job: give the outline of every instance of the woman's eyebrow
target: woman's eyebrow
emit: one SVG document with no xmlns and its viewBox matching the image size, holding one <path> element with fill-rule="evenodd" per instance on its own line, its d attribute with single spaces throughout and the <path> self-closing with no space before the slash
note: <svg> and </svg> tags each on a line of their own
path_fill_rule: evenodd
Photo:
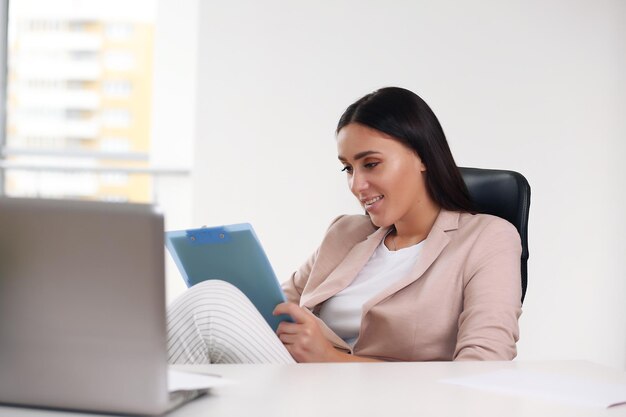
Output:
<svg viewBox="0 0 626 417">
<path fill-rule="evenodd" d="M 380 154 L 380 152 L 378 151 L 373 150 L 370 150 L 366 151 L 360 152 L 354 155 L 353 159 L 356 161 L 365 157 L 369 156 L 373 154 Z M 345 162 L 346 158 L 340 155 L 339 154 L 338 158 L 340 161 Z"/>
</svg>

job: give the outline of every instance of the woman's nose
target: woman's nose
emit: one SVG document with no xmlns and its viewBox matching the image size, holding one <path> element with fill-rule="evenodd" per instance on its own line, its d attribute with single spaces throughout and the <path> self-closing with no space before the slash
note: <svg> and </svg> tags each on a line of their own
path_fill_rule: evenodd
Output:
<svg viewBox="0 0 626 417">
<path fill-rule="evenodd" d="M 365 177 L 365 176 L 360 174 L 355 171 L 351 178 L 350 183 L 350 188 L 353 194 L 357 195 L 357 196 L 368 187 L 368 183 Z"/>
</svg>

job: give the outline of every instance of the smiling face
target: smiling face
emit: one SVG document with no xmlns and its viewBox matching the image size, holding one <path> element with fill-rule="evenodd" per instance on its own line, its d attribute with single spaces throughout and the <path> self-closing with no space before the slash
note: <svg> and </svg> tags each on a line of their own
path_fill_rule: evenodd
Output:
<svg viewBox="0 0 626 417">
<path fill-rule="evenodd" d="M 338 155 L 346 173 L 350 190 L 369 214 L 373 224 L 379 227 L 386 227 L 400 223 L 413 223 L 422 208 L 432 205 L 432 201 L 427 191 L 425 179 L 426 168 L 419 157 L 413 150 L 394 138 L 381 132 L 357 123 L 350 123 L 341 129 L 337 135 Z"/>
</svg>

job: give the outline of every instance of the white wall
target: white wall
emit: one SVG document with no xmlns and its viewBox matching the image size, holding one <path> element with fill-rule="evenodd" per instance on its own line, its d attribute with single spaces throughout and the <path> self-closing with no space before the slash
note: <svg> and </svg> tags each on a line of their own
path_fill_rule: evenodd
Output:
<svg viewBox="0 0 626 417">
<path fill-rule="evenodd" d="M 521 321 L 520 359 L 586 359 L 622 368 L 626 365 L 625 181 L 626 85 L 626 3 L 620 0 L 478 1 L 372 1 L 342 0 L 310 2 L 235 0 L 227 2 L 199 2 L 197 120 L 193 205 L 195 225 L 249 221 L 254 224 L 280 277 L 285 278 L 316 248 L 330 220 L 337 214 L 360 212 L 347 189 L 336 155 L 333 130 L 341 113 L 352 101 L 376 88 L 388 85 L 404 86 L 420 94 L 438 114 L 459 165 L 520 170 L 529 179 L 533 193 L 530 227 L 529 287 Z"/>
<path fill-rule="evenodd" d="M 189 173 L 180 175 L 160 175 L 155 177 L 154 184 L 155 201 L 160 207 L 165 215 L 165 230 L 181 230 L 189 227 L 192 221 L 192 203 L 193 179 L 191 175 L 194 162 L 193 150 L 196 134 L 198 64 L 197 60 L 198 32 L 198 0 L 157 0 L 157 11 L 155 28 L 152 124 L 151 164 L 157 168 L 180 171 Z M 186 289 L 185 285 L 171 257 L 166 253 L 167 297 L 169 302 Z"/>
</svg>

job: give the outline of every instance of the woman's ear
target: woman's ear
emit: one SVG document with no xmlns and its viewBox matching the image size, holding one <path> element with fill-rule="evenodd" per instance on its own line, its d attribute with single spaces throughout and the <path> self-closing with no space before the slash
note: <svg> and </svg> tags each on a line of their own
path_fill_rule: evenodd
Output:
<svg viewBox="0 0 626 417">
<path fill-rule="evenodd" d="M 419 156 L 418 154 L 417 156 L 417 161 L 416 159 L 417 165 L 417 169 L 418 167 L 419 172 L 423 172 L 427 171 L 427 167 Z"/>
<path fill-rule="evenodd" d="M 423 172 L 427 171 L 427 168 L 419 154 L 414 150 L 412 150 L 413 154 L 414 155 L 416 159 L 415 160 L 417 164 L 416 168 L 417 168 L 419 172 Z"/>
</svg>

